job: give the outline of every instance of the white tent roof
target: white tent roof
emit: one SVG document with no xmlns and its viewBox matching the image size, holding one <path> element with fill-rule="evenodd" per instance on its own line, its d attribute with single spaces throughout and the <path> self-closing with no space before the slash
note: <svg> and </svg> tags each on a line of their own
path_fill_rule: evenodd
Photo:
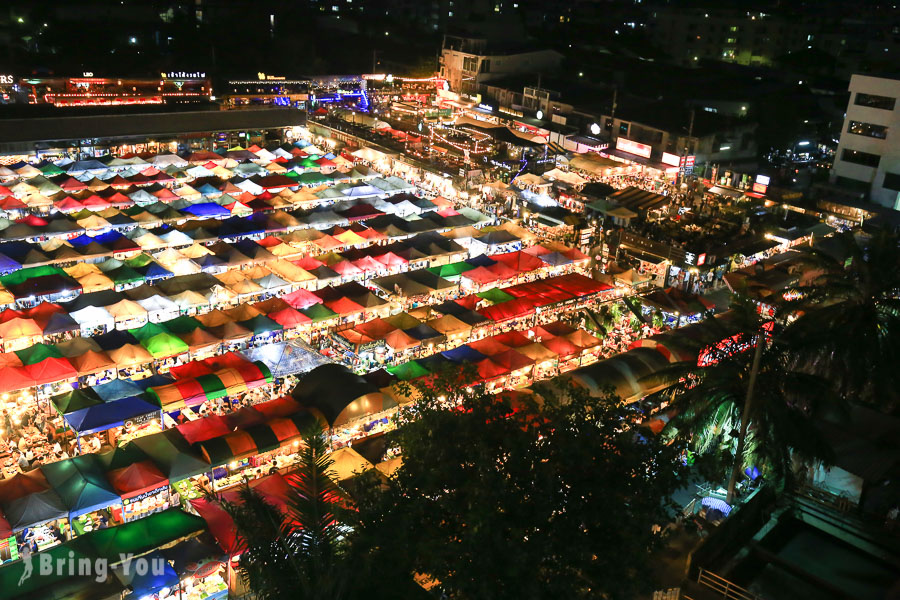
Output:
<svg viewBox="0 0 900 600">
<path fill-rule="evenodd" d="M 70 313 L 69 316 L 77 322 L 82 327 L 91 327 L 105 325 L 109 327 L 113 327 L 115 323 L 115 319 L 106 309 L 93 306 L 88 306 L 84 308 Z"/>
</svg>

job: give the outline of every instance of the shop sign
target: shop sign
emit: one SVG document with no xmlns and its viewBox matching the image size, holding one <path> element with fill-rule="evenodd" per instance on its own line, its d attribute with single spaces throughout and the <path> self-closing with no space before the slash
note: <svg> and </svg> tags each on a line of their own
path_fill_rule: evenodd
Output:
<svg viewBox="0 0 900 600">
<path fill-rule="evenodd" d="M 770 184 L 770 177 L 765 175 L 759 174 L 755 177 L 755 182 L 762 185 L 767 186 Z"/>
<path fill-rule="evenodd" d="M 171 71 L 169 72 L 165 72 L 159 73 L 163 79 L 201 79 L 206 78 L 206 72 L 195 72 Z"/>
<path fill-rule="evenodd" d="M 661 162 L 664 164 L 675 167 L 680 167 L 681 159 L 678 155 L 666 152 L 662 152 Z"/>
<path fill-rule="evenodd" d="M 697 260 L 696 254 L 690 252 L 686 252 L 685 255 L 684 259 L 684 263 L 688 265 L 692 265 L 692 266 L 696 264 L 696 258 Z"/>
<path fill-rule="evenodd" d="M 650 159 L 652 148 L 650 145 L 642 144 L 625 138 L 619 137 L 616 143 L 616 149 L 628 153 Z"/>
<path fill-rule="evenodd" d="M 762 194 L 765 194 L 767 190 L 768 186 L 764 184 L 756 182 L 758 183 L 752 183 L 752 191 L 755 192 Z"/>
<path fill-rule="evenodd" d="M 679 169 L 683 174 L 688 175 L 692 174 L 696 157 L 692 155 L 684 157 L 681 157 L 679 163 Z"/>
<path fill-rule="evenodd" d="M 0 84 L 14 84 L 15 80 L 14 76 L 10 75 L 0 75 Z"/>
<path fill-rule="evenodd" d="M 126 498 L 123 498 L 123 505 L 127 506 L 127 505 L 142 501 L 143 500 L 155 496 L 163 491 L 167 489 L 168 486 L 164 485 L 157 488 L 143 492 L 140 494 Z"/>
<path fill-rule="evenodd" d="M 490 112 L 493 112 L 494 108 L 490 105 L 482 103 L 481 103 L 477 105 L 479 109 Z"/>
<path fill-rule="evenodd" d="M 705 264 L 707 256 L 707 253 L 703 253 L 698 256 L 697 261 L 697 266 L 701 266 Z"/>
</svg>

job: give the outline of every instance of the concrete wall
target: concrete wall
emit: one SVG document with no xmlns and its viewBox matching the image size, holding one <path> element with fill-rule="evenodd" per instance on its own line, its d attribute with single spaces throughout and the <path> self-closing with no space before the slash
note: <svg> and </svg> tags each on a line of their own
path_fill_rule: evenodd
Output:
<svg viewBox="0 0 900 600">
<path fill-rule="evenodd" d="M 853 75 L 849 87 L 851 93 L 832 172 L 832 181 L 844 178 L 869 185 L 871 201 L 900 210 L 900 191 L 882 187 L 887 173 L 900 174 L 900 80 L 880 78 L 862 75 Z M 884 126 L 888 128 L 885 139 L 876 138 L 849 133 L 850 120 Z M 889 110 L 856 105 L 857 96 L 861 93 L 895 98 L 894 108 Z M 854 150 L 875 154 L 881 157 L 877 167 L 866 166 L 843 160 L 844 149 Z"/>
</svg>

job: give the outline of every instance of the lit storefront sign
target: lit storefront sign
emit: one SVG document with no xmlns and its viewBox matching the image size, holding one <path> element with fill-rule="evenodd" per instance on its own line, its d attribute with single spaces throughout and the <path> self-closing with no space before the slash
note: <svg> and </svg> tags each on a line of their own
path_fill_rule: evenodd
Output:
<svg viewBox="0 0 900 600">
<path fill-rule="evenodd" d="M 650 158 L 651 152 L 651 145 L 641 144 L 625 138 L 619 137 L 616 143 L 616 149 L 621 151 L 639 156 L 645 158 Z"/>
<path fill-rule="evenodd" d="M 664 164 L 675 167 L 680 167 L 680 157 L 674 154 L 666 152 L 662 152 L 661 162 Z"/>
</svg>

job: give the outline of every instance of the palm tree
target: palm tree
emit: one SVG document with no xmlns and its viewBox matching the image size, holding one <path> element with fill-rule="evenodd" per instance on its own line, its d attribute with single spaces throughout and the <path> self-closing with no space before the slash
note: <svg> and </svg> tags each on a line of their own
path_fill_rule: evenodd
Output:
<svg viewBox="0 0 900 600">
<path fill-rule="evenodd" d="M 900 393 L 900 297 L 900 241 L 896 233 L 881 230 L 864 239 L 848 232 L 825 241 L 828 247 L 812 247 L 805 252 L 806 262 L 821 273 L 812 283 L 800 287 L 801 298 L 788 305 L 802 314 L 788 331 L 789 339 L 805 369 L 829 378 L 842 396 L 880 404 L 888 411 L 897 411 Z"/>
<path fill-rule="evenodd" d="M 829 457 L 828 449 L 813 426 L 811 418 L 831 397 L 826 382 L 819 377 L 793 368 L 793 357 L 778 335 L 773 335 L 774 323 L 761 320 L 752 306 L 737 300 L 724 326 L 720 320 L 708 319 L 707 333 L 695 342 L 698 360 L 675 363 L 661 374 L 674 384 L 662 393 L 669 396 L 679 415 L 671 423 L 675 434 L 688 434 L 698 451 L 715 451 L 733 455 L 727 501 L 731 504 L 745 465 L 761 466 L 779 479 L 790 477 L 792 456 L 808 459 Z"/>
<path fill-rule="evenodd" d="M 306 432 L 297 471 L 287 477 L 289 492 L 287 504 L 281 511 L 246 483 L 241 489 L 238 500 L 232 502 L 213 497 L 233 519 L 238 538 L 246 547 L 240 567 L 244 581 L 260 600 L 273 600 L 290 597 L 302 599 L 338 599 L 347 595 L 346 585 L 350 578 L 342 529 L 335 515 L 346 502 L 346 496 L 331 479 L 333 461 L 328 451 L 328 442 L 320 424 L 315 421 Z"/>
</svg>

